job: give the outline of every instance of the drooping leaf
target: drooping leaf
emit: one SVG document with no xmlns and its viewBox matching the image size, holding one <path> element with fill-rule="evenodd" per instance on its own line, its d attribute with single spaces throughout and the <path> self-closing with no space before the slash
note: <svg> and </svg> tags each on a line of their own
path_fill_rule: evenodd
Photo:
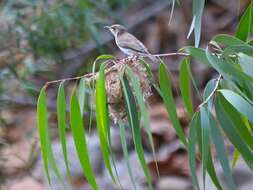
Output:
<svg viewBox="0 0 253 190">
<path fill-rule="evenodd" d="M 189 46 L 185 47 L 181 50 L 186 50 L 184 51 L 190 54 L 190 56 L 191 56 L 201 63 L 206 65 L 209 66 L 210 66 L 210 64 L 207 58 L 206 57 L 205 50 L 201 48 L 197 48 Z"/>
<path fill-rule="evenodd" d="M 189 125 L 189 139 L 188 137 L 189 145 L 188 149 L 189 155 L 189 164 L 191 172 L 192 180 L 195 187 L 199 190 L 200 190 L 198 180 L 196 173 L 196 150 L 197 132 L 197 124 L 199 123 L 198 120 L 200 120 L 199 113 L 200 112 L 196 112 L 193 116 L 191 121 Z"/>
<path fill-rule="evenodd" d="M 43 162 L 44 168 L 49 184 L 51 183 L 49 172 L 48 156 L 47 145 L 48 120 L 48 115 L 46 105 L 46 95 L 45 88 L 42 88 L 38 99 L 37 108 L 37 116 L 39 133 L 41 149 L 42 153 Z"/>
<path fill-rule="evenodd" d="M 102 153 L 103 159 L 105 163 L 105 165 L 114 182 L 115 182 L 115 178 L 111 167 L 109 152 L 110 154 L 109 145 L 109 115 L 108 111 L 107 98 L 105 86 L 105 72 L 104 74 L 105 69 L 105 65 L 103 63 L 100 68 L 99 75 L 99 76 L 96 82 L 96 116 L 97 126 L 100 142 Z"/>
<path fill-rule="evenodd" d="M 133 175 L 130 162 L 129 160 L 129 156 L 128 152 L 127 147 L 126 135 L 124 126 L 122 122 L 118 122 L 118 125 L 120 129 L 120 135 L 122 147 L 124 158 L 125 161 L 127 166 L 128 171 L 130 178 L 131 181 L 135 190 L 137 190 Z"/>
<path fill-rule="evenodd" d="M 239 63 L 242 69 L 247 75 L 252 76 L 253 76 L 253 57 L 247 55 L 242 53 L 239 53 L 238 55 Z"/>
<path fill-rule="evenodd" d="M 191 97 L 191 81 L 189 71 L 189 60 L 190 59 L 186 58 L 182 60 L 180 68 L 180 73 L 179 77 L 180 83 L 180 88 L 183 101 L 185 107 L 187 112 L 188 112 L 189 116 L 192 116 L 193 114 L 193 107 Z"/>
<path fill-rule="evenodd" d="M 64 159 L 65 164 L 68 176 L 70 176 L 69 162 L 67 154 L 66 137 L 65 131 L 66 129 L 66 102 L 64 88 L 64 83 L 63 81 L 60 85 L 58 89 L 57 102 L 57 115 L 58 127 L 58 131 L 60 139 L 62 149 L 63 153 Z"/>
<path fill-rule="evenodd" d="M 203 105 L 200 109 L 201 127 L 201 134 L 202 140 L 201 138 L 202 150 L 202 158 L 203 182 L 204 185 L 203 186 L 205 190 L 205 181 L 206 173 L 208 158 L 209 140 L 210 127 L 209 114 L 207 110 Z"/>
<path fill-rule="evenodd" d="M 215 104 L 215 108 L 218 120 L 223 130 L 230 141 L 236 148 L 241 154 L 244 159 L 250 168 L 253 170 L 253 155 L 249 148 L 248 147 L 243 141 L 236 131 L 235 128 L 234 124 L 228 116 L 223 107 L 221 101 L 222 103 L 222 97 L 220 96 L 217 97 Z"/>
<path fill-rule="evenodd" d="M 149 189 L 153 190 L 151 179 L 148 169 L 145 159 L 144 154 L 144 152 L 141 140 L 140 121 L 139 121 L 137 108 L 136 104 L 135 99 L 132 92 L 129 84 L 126 78 L 126 77 L 120 79 L 121 81 L 122 86 L 124 94 L 124 98 L 126 103 L 128 119 L 130 127 L 131 126 L 133 138 L 134 140 L 135 149 L 137 153 L 139 161 L 141 165 L 149 187 Z"/>
<path fill-rule="evenodd" d="M 168 113 L 171 121 L 179 138 L 186 147 L 187 147 L 187 141 L 183 132 L 183 130 L 180 124 L 176 111 L 176 107 L 172 92 L 171 78 L 170 78 L 169 74 L 166 69 L 166 67 L 162 62 L 159 67 L 159 78 L 161 94 L 166 107 Z"/>
<path fill-rule="evenodd" d="M 195 47 L 198 47 L 200 42 L 201 34 L 201 24 L 203 11 L 205 3 L 205 0 L 193 0 L 192 11 L 193 13 L 194 29 L 195 43 Z"/>
<path fill-rule="evenodd" d="M 217 126 L 216 122 L 211 113 L 209 113 L 210 127 L 210 132 L 213 143 L 214 143 L 217 154 L 217 156 L 221 164 L 221 166 L 223 169 L 224 175 L 226 180 L 229 187 L 229 189 L 234 190 L 236 189 L 232 175 L 232 173 L 229 164 L 228 156 L 226 151 L 224 142 L 220 131 L 218 127 Z"/>
<path fill-rule="evenodd" d="M 252 1 L 246 10 L 241 18 L 239 23 L 236 29 L 235 36 L 240 39 L 244 41 L 247 41 L 248 37 L 251 32 L 253 32 L 253 3 Z"/>
<path fill-rule="evenodd" d="M 73 137 L 78 156 L 85 176 L 88 182 L 94 190 L 98 190 L 99 188 L 98 187 L 95 179 L 93 170 L 90 162 L 88 150 L 86 142 L 85 131 L 84 132 L 83 122 L 80 110 L 79 102 L 78 101 L 77 94 L 75 89 L 73 89 L 73 90 L 70 101 L 70 124 Z"/>
<path fill-rule="evenodd" d="M 144 126 L 145 129 L 148 135 L 149 144 L 150 144 L 155 162 L 156 164 L 157 173 L 159 174 L 157 163 L 157 161 L 156 157 L 154 144 L 152 134 L 150 125 L 150 121 L 148 113 L 148 111 L 145 104 L 139 79 L 136 77 L 132 70 L 128 67 L 127 68 L 127 73 L 129 77 L 129 79 L 132 85 L 132 87 L 135 93 L 137 102 L 140 109 L 142 118 L 143 118 Z"/>
<path fill-rule="evenodd" d="M 79 83 L 78 93 L 78 97 L 80 108 L 81 115 L 83 116 L 84 112 L 85 98 L 87 97 L 85 97 L 86 95 L 86 91 L 85 93 L 86 87 L 85 80 L 86 79 L 82 78 Z"/>
<path fill-rule="evenodd" d="M 253 105 L 252 105 L 246 101 L 246 100 L 236 93 L 230 90 L 222 89 L 223 90 L 219 90 L 225 98 L 237 111 L 241 113 L 247 117 L 249 121 L 253 123 Z"/>
</svg>

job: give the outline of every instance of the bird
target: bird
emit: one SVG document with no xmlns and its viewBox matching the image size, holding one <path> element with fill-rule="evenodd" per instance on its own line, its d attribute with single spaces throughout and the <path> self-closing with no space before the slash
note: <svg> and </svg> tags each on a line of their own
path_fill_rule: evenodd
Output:
<svg viewBox="0 0 253 190">
<path fill-rule="evenodd" d="M 123 26 L 119 24 L 115 24 L 110 26 L 106 26 L 103 28 L 109 29 L 109 30 L 113 35 L 115 39 L 116 44 L 121 51 L 125 54 L 131 56 L 135 56 L 139 57 L 139 56 L 143 57 L 147 57 L 153 61 L 157 62 L 157 58 L 150 53 L 143 43 L 139 40 L 133 35 L 131 33 L 127 32 L 127 29 Z"/>
</svg>

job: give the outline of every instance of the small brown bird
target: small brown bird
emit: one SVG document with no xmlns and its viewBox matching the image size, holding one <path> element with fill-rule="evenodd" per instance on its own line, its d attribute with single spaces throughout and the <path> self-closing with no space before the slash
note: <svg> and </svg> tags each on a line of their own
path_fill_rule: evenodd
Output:
<svg viewBox="0 0 253 190">
<path fill-rule="evenodd" d="M 131 56 L 135 56 L 148 57 L 153 61 L 157 61 L 156 57 L 149 53 L 149 52 L 143 43 L 139 40 L 133 35 L 127 32 L 126 28 L 124 26 L 117 24 L 115 24 L 111 26 L 106 26 L 104 27 L 110 30 L 110 31 L 114 36 L 116 44 L 121 51 L 126 54 Z"/>
</svg>

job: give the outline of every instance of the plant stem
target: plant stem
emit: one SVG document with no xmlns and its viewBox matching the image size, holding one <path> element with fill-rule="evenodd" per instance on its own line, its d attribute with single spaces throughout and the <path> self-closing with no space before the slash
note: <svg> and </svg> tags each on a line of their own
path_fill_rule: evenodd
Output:
<svg viewBox="0 0 253 190">
<path fill-rule="evenodd" d="M 211 93 L 210 94 L 198 107 L 198 109 L 202 106 L 206 104 L 207 102 L 208 104 L 208 102 L 212 97 L 215 93 L 218 87 L 219 83 L 222 78 L 222 74 L 221 76 L 220 74 L 216 80 L 215 86 Z"/>
<path fill-rule="evenodd" d="M 159 57 L 174 56 L 188 56 L 191 54 L 180 52 L 176 52 L 174 53 L 159 54 L 152 54 L 152 56 Z"/>
</svg>

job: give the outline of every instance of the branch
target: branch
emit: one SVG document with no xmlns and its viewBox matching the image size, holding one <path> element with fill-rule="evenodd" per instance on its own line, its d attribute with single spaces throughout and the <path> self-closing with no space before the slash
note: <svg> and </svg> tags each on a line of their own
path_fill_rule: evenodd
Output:
<svg viewBox="0 0 253 190">
<path fill-rule="evenodd" d="M 159 57 L 175 56 L 188 56 L 191 54 L 180 52 L 176 52 L 174 53 L 159 54 L 152 54 L 152 56 Z"/>
<path fill-rule="evenodd" d="M 217 90 L 219 83 L 222 78 L 222 75 L 219 75 L 219 76 L 216 80 L 215 86 L 211 93 L 210 94 L 205 100 L 205 101 L 202 102 L 198 107 L 198 109 L 202 106 L 208 103 L 209 99 L 210 100 Z"/>
</svg>

